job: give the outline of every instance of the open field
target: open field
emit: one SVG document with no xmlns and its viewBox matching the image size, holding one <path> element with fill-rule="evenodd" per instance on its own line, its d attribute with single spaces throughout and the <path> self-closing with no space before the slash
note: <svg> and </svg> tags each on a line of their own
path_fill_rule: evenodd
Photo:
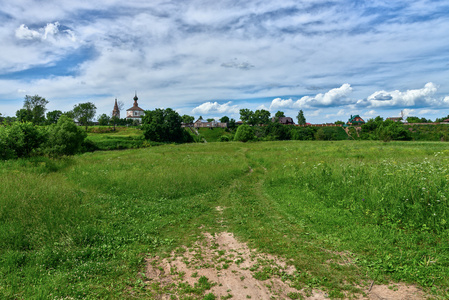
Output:
<svg viewBox="0 0 449 300">
<path fill-rule="evenodd" d="M 96 147 L 100 150 L 116 150 L 147 147 L 150 146 L 150 143 L 144 139 L 142 132 L 139 128 L 135 127 L 129 127 L 117 126 L 115 131 L 113 131 L 113 127 L 109 126 L 93 126 L 89 127 L 88 134 L 88 140 L 94 142 Z"/>
<path fill-rule="evenodd" d="M 252 249 L 281 258 L 297 270 L 290 274 L 262 261 L 247 270 L 253 277 L 270 283 L 277 276 L 301 292 L 288 294 L 291 299 L 300 299 L 313 289 L 321 289 L 331 298 L 343 298 L 362 293 L 373 283 L 404 282 L 417 285 L 436 298 L 449 298 L 449 150 L 445 142 L 394 142 L 388 143 L 361 141 L 311 142 L 286 141 L 280 142 L 191 144 L 163 146 L 130 150 L 86 153 L 78 156 L 57 160 L 42 158 L 0 162 L 0 299 L 56 299 L 141 298 L 158 299 L 171 293 L 175 299 L 215 299 L 209 292 L 214 285 L 212 278 L 190 274 L 196 283 L 162 287 L 148 278 L 147 263 L 169 258 L 172 253 L 185 253 L 185 247 L 192 248 L 206 234 L 229 232 Z M 215 269 L 226 269 L 240 263 L 232 260 L 225 251 L 212 243 L 211 247 L 226 260 L 217 259 Z M 169 270 L 181 278 L 188 275 Z"/>
</svg>

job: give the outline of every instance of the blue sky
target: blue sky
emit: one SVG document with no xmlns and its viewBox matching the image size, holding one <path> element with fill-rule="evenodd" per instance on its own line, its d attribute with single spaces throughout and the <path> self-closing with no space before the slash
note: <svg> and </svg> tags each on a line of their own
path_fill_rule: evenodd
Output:
<svg viewBox="0 0 449 300">
<path fill-rule="evenodd" d="M 385 118 L 402 114 L 433 119 L 449 115 L 449 2 L 434 0 L 397 1 L 389 0 L 356 1 L 352 0 L 322 1 L 318 0 L 274 1 L 261 0 L 173 1 L 168 0 L 136 1 L 101 0 L 97 1 L 59 1 L 0 0 L 0 114 L 13 116 L 22 106 L 25 95 L 39 95 L 49 100 L 48 110 L 71 110 L 75 104 L 90 101 L 97 105 L 97 114 L 111 114 L 115 98 L 124 103 L 125 109 L 132 106 L 134 91 L 139 95 L 139 105 L 145 109 L 174 107 L 180 114 L 208 117 L 229 116 L 239 120 L 239 108 L 266 109 L 273 114 L 279 110 L 294 118 L 302 108 L 309 123 L 322 123 L 348 119 L 351 115 L 358 114 L 367 119 L 380 115 Z"/>
</svg>

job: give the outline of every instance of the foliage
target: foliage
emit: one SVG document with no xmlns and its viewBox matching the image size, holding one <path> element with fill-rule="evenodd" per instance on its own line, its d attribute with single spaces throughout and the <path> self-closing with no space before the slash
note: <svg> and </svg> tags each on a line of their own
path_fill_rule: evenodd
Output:
<svg viewBox="0 0 449 300">
<path fill-rule="evenodd" d="M 32 122 L 33 116 L 32 117 L 32 112 L 26 109 L 27 108 L 23 108 L 16 111 L 16 115 L 17 121 L 22 122 Z"/>
<path fill-rule="evenodd" d="M 24 106 L 23 108 L 27 110 L 29 113 L 30 121 L 34 124 L 43 124 L 45 121 L 45 113 L 46 109 L 45 107 L 48 103 L 48 101 L 44 98 L 37 95 L 33 96 L 27 95 L 25 97 Z"/>
<path fill-rule="evenodd" d="M 222 135 L 221 137 L 220 135 L 219 141 L 222 142 L 227 142 L 231 141 L 231 137 L 228 135 Z"/>
<path fill-rule="evenodd" d="M 181 126 L 182 119 L 177 112 L 170 108 L 165 109 L 156 109 L 152 111 L 145 111 L 145 115 L 142 119 L 143 124 L 142 129 L 144 133 L 145 138 L 152 141 L 157 142 L 171 142 L 180 143 L 191 142 L 192 138 Z"/>
<path fill-rule="evenodd" d="M 246 124 L 243 124 L 238 127 L 234 137 L 234 141 L 237 141 L 246 142 L 254 139 L 254 128 Z"/>
<path fill-rule="evenodd" d="M 268 124 L 270 121 L 270 112 L 266 110 L 260 109 L 262 110 L 257 110 L 254 112 L 248 109 L 240 109 L 240 118 L 243 123 L 255 126 L 255 125 Z"/>
<path fill-rule="evenodd" d="M 58 110 L 53 110 L 55 111 L 51 111 L 46 114 L 47 121 L 46 124 L 56 124 L 58 120 L 61 116 L 63 114 L 62 111 Z"/>
<path fill-rule="evenodd" d="M 52 156 L 71 155 L 75 154 L 79 152 L 84 141 L 87 136 L 86 132 L 77 126 L 73 121 L 73 120 L 64 115 L 62 115 L 57 122 L 57 124 L 52 125 L 48 127 L 48 139 L 47 139 L 45 152 Z"/>
<path fill-rule="evenodd" d="M 298 125 L 305 125 L 306 123 L 306 119 L 302 110 L 301 109 L 298 113 L 297 117 Z"/>
<path fill-rule="evenodd" d="M 317 130 L 318 127 L 307 126 L 305 127 L 293 127 L 291 130 L 291 139 L 294 140 L 314 140 L 315 138 L 315 134 Z"/>
<path fill-rule="evenodd" d="M 213 118 L 209 118 L 208 117 L 207 122 L 213 122 L 216 120 Z"/>
<path fill-rule="evenodd" d="M 445 116 L 447 117 L 438 118 L 434 121 L 437 123 L 442 122 L 447 119 L 449 119 L 449 115 Z"/>
<path fill-rule="evenodd" d="M 343 125 L 346 123 L 344 121 L 338 120 L 334 123 L 337 125 Z"/>
<path fill-rule="evenodd" d="M 222 123 L 229 123 L 230 121 L 229 117 L 225 116 L 224 116 L 218 120 Z"/>
<path fill-rule="evenodd" d="M 24 157 L 28 157 L 39 152 L 41 146 L 45 140 L 45 133 L 40 130 L 30 122 L 15 122 L 11 125 L 7 126 L 0 126 L 0 159 L 8 159 Z"/>
<path fill-rule="evenodd" d="M 349 138 L 342 127 L 321 127 L 316 131 L 315 135 L 315 139 L 324 141 L 327 140 L 345 140 Z"/>
<path fill-rule="evenodd" d="M 236 123 L 235 119 L 231 118 L 229 121 L 228 126 L 228 128 L 232 130 L 233 129 L 235 129 L 236 125 Z"/>
<path fill-rule="evenodd" d="M 189 124 L 194 122 L 194 116 L 190 116 L 185 114 L 182 117 L 182 122 L 186 124 Z"/>
<path fill-rule="evenodd" d="M 109 124 L 111 118 L 106 114 L 101 114 L 98 118 L 97 120 L 99 125 L 101 126 L 105 126 Z M 113 118 L 117 118 L 118 120 L 118 118 L 114 116 Z M 115 120 L 115 122 L 113 121 L 115 124 L 116 122 Z"/>
<path fill-rule="evenodd" d="M 277 111 L 275 114 L 275 118 L 277 119 L 281 117 L 285 117 L 285 116 L 284 112 L 280 111 Z"/>
<path fill-rule="evenodd" d="M 387 142 L 393 140 L 410 140 L 411 138 L 410 131 L 406 130 L 402 123 L 391 121 L 393 120 L 387 120 L 382 123 L 382 125 L 381 123 L 377 129 L 377 135 L 382 141 Z"/>
<path fill-rule="evenodd" d="M 409 123 L 431 123 L 432 121 L 425 118 L 424 117 L 420 118 L 419 117 L 409 116 L 411 117 L 407 117 L 406 121 Z"/>
<path fill-rule="evenodd" d="M 266 140 L 290 140 L 291 138 L 291 129 L 293 126 L 281 124 L 276 122 L 271 122 L 267 125 L 259 128 L 263 129 L 262 130 L 262 134 L 258 137 Z M 257 132 L 256 135 L 257 137 Z"/>
<path fill-rule="evenodd" d="M 87 103 L 82 103 L 75 105 L 73 111 L 74 117 L 81 125 L 85 126 L 87 132 L 87 128 L 90 122 L 92 122 L 92 121 L 95 116 L 96 111 L 96 107 L 93 103 L 89 102 L 85 102 Z"/>
<path fill-rule="evenodd" d="M 245 124 L 251 124 L 253 118 L 254 112 L 249 109 L 245 108 L 246 109 L 240 109 L 240 120 Z"/>
</svg>

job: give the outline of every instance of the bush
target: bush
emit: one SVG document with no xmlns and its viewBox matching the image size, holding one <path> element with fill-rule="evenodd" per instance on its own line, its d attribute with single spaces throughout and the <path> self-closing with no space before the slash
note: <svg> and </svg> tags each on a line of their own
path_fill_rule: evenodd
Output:
<svg viewBox="0 0 449 300">
<path fill-rule="evenodd" d="M 237 141 L 246 142 L 254 139 L 254 129 L 250 126 L 245 124 L 239 126 L 234 137 L 234 140 Z"/>
<path fill-rule="evenodd" d="M 296 127 L 292 128 L 291 133 L 291 139 L 296 140 L 314 140 L 314 137 L 317 130 L 316 127 L 306 126 L 308 127 Z"/>
<path fill-rule="evenodd" d="M 82 145 L 84 141 L 87 136 L 86 132 L 84 131 L 73 122 L 74 121 L 63 114 L 55 125 L 51 125 L 48 129 L 48 140 L 47 140 L 45 152 L 52 156 L 68 155 L 72 155 L 81 151 Z"/>
<path fill-rule="evenodd" d="M 229 142 L 231 139 L 232 138 L 228 135 L 222 135 L 221 137 L 220 135 L 219 141 L 222 142 Z"/>
<path fill-rule="evenodd" d="M 45 133 L 30 122 L 14 122 L 11 126 L 0 127 L 0 159 L 9 159 L 23 157 L 27 157 L 39 153 L 40 147 L 44 142 L 46 138 Z"/>
<path fill-rule="evenodd" d="M 316 141 L 317 140 L 344 140 L 348 139 L 348 137 L 346 133 L 342 127 L 320 127 L 315 134 Z"/>
</svg>

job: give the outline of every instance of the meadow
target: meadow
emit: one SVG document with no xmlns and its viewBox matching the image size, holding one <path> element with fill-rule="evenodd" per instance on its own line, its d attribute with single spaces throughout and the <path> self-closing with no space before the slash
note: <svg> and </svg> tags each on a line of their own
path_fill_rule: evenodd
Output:
<svg viewBox="0 0 449 300">
<path fill-rule="evenodd" d="M 231 231 L 239 240 L 260 251 L 284 257 L 299 270 L 290 280 L 299 288 L 322 288 L 334 299 L 353 293 L 360 293 L 359 287 L 370 283 L 403 282 L 417 284 L 436 297 L 449 298 L 449 151 L 446 143 L 436 142 L 318 141 L 278 141 L 250 143 L 218 143 L 171 145 L 116 151 L 100 151 L 58 159 L 38 157 L 0 162 L 0 299 L 100 299 L 158 298 L 157 293 L 144 279 L 145 259 L 156 255 L 163 256 L 183 245 L 192 245 L 202 232 Z M 221 223 L 217 223 L 218 206 L 223 207 Z M 265 269 L 257 271 L 269 275 L 276 270 Z M 348 264 L 337 263 L 343 256 Z"/>
</svg>

